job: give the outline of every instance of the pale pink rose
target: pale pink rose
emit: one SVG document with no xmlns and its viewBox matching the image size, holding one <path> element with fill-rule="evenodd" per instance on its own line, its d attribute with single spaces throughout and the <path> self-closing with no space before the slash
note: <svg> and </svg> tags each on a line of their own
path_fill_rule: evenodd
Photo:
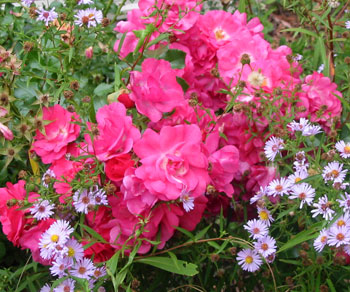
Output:
<svg viewBox="0 0 350 292">
<path fill-rule="evenodd" d="M 99 109 L 96 116 L 99 134 L 92 142 L 89 135 L 85 135 L 85 138 L 89 146 L 89 151 L 97 156 L 100 161 L 106 161 L 114 157 L 130 152 L 134 144 L 140 137 L 140 131 L 133 125 L 131 117 L 126 115 L 126 109 L 123 104 L 114 102 Z"/>
<path fill-rule="evenodd" d="M 130 92 L 130 98 L 135 102 L 137 110 L 142 114 L 146 115 L 152 122 L 156 122 L 161 119 L 163 113 L 170 112 L 177 106 L 184 103 L 184 96 L 183 91 L 176 79 L 176 71 L 172 69 L 170 63 L 164 60 L 150 59 L 146 59 L 142 64 L 142 72 L 135 71 L 131 72 Z"/>
<path fill-rule="evenodd" d="M 85 50 L 85 55 L 87 59 L 92 59 L 93 55 L 93 47 L 91 46 L 89 47 Z"/>
<path fill-rule="evenodd" d="M 12 132 L 8 127 L 1 123 L 0 124 L 0 130 L 1 134 L 5 137 L 5 139 L 9 140 L 13 140 L 14 137 Z"/>
<path fill-rule="evenodd" d="M 162 200 L 173 200 L 178 199 L 183 191 L 190 193 L 192 197 L 197 197 L 204 194 L 209 178 L 207 169 L 209 164 L 206 157 L 202 152 L 202 134 L 198 126 L 194 125 L 179 125 L 174 127 L 164 126 L 158 134 L 152 130 L 148 129 L 144 132 L 143 137 L 134 145 L 134 151 L 141 159 L 142 166 L 138 167 L 135 172 L 136 176 L 144 181 L 146 188 L 152 193 Z"/>
<path fill-rule="evenodd" d="M 45 126 L 44 125 L 45 134 L 42 134 L 38 129 L 34 138 L 33 149 L 41 158 L 43 162 L 47 164 L 52 162 L 61 158 L 66 154 L 68 145 L 71 142 L 75 141 L 79 135 L 80 131 L 80 126 L 72 122 L 79 121 L 79 116 L 75 113 L 71 113 L 59 105 L 57 105 L 43 109 L 43 120 L 52 122 Z"/>
</svg>

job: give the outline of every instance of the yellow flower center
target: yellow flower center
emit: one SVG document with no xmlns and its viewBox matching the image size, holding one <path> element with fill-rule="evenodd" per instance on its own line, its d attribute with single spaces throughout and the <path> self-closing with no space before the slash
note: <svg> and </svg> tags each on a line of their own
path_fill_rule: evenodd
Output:
<svg viewBox="0 0 350 292">
<path fill-rule="evenodd" d="M 324 243 L 327 241 L 327 236 L 322 236 L 320 240 L 323 244 Z"/>
<path fill-rule="evenodd" d="M 54 235 L 51 236 L 51 241 L 54 242 L 58 242 L 59 238 L 59 236 L 54 234 Z"/>
<path fill-rule="evenodd" d="M 281 185 L 277 185 L 275 188 L 275 189 L 277 192 L 281 192 L 283 190 L 283 186 Z"/>
<path fill-rule="evenodd" d="M 215 33 L 215 37 L 217 41 L 223 40 L 227 38 L 227 36 L 224 30 L 220 28 L 219 28 L 217 29 L 216 29 L 214 33 Z"/>
<path fill-rule="evenodd" d="M 75 250 L 71 247 L 69 247 L 68 250 L 68 256 L 70 257 L 74 257 L 75 253 Z"/>
<path fill-rule="evenodd" d="M 350 146 L 348 145 L 347 144 L 344 148 L 344 153 L 349 154 L 350 154 Z"/>
<path fill-rule="evenodd" d="M 345 225 L 345 221 L 341 219 L 337 222 L 337 226 L 340 226 L 338 227 L 343 226 Z"/>
<path fill-rule="evenodd" d="M 261 246 L 261 249 L 265 250 L 264 251 L 268 250 L 268 245 L 265 243 L 264 242 Z"/>
<path fill-rule="evenodd" d="M 296 177 L 298 178 L 295 178 L 295 183 L 297 183 L 301 181 L 302 179 L 300 177 Z"/>
<path fill-rule="evenodd" d="M 253 262 L 253 258 L 251 256 L 247 256 L 245 259 L 245 261 L 247 264 L 251 264 Z"/>
<path fill-rule="evenodd" d="M 332 170 L 331 173 L 331 175 L 335 178 L 339 176 L 339 171 L 335 170 Z"/>
<path fill-rule="evenodd" d="M 259 215 L 261 220 L 268 220 L 268 216 L 269 217 L 267 212 L 265 211 L 260 211 Z"/>
</svg>

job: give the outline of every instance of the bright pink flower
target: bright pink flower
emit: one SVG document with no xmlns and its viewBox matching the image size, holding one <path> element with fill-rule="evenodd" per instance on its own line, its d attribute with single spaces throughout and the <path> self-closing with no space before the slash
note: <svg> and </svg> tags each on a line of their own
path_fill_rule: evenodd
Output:
<svg viewBox="0 0 350 292">
<path fill-rule="evenodd" d="M 92 144 L 89 134 L 84 136 L 89 146 L 89 151 L 95 154 L 100 161 L 106 161 L 114 157 L 117 157 L 131 151 L 134 143 L 140 138 L 140 132 L 132 123 L 132 118 L 126 115 L 126 109 L 123 104 L 114 102 L 99 109 L 96 116 L 98 127 L 99 135 L 95 137 Z"/>
<path fill-rule="evenodd" d="M 8 182 L 4 188 L 0 188 L 0 220 L 2 227 L 3 232 L 7 237 L 15 246 L 19 246 L 19 240 L 22 234 L 25 225 L 27 220 L 25 217 L 25 210 L 18 210 L 19 208 L 18 201 L 23 201 L 26 195 L 25 184 L 25 180 L 21 180 L 17 182 L 19 183 L 13 185 L 12 183 Z"/>
<path fill-rule="evenodd" d="M 72 122 L 79 120 L 79 116 L 75 113 L 71 113 L 58 104 L 54 106 L 43 109 L 43 120 L 52 121 L 52 122 L 44 127 L 45 131 L 45 136 L 38 129 L 34 138 L 33 149 L 41 158 L 44 163 L 48 164 L 63 157 L 66 153 L 68 144 L 76 140 L 80 132 L 80 126 Z"/>
<path fill-rule="evenodd" d="M 141 214 L 152 207 L 153 207 L 157 200 L 157 197 L 151 193 L 146 189 L 142 180 L 136 177 L 135 172 L 135 168 L 129 168 L 125 173 L 122 186 L 121 187 L 121 191 L 124 196 L 124 200 L 129 211 L 134 214 Z"/>
<path fill-rule="evenodd" d="M 213 153 L 212 153 L 208 159 L 211 166 L 211 169 L 209 173 L 211 180 L 211 182 L 217 191 L 224 192 L 231 197 L 234 191 L 231 183 L 233 179 L 235 174 L 238 170 L 239 158 L 239 153 L 238 149 L 234 146 L 228 145 Z"/>
<path fill-rule="evenodd" d="M 311 75 L 306 76 L 304 83 L 302 86 L 303 93 L 299 96 L 301 101 L 296 105 L 301 106 L 305 106 L 306 112 L 299 114 L 300 117 L 311 116 L 311 121 L 320 123 L 325 126 L 330 127 L 332 123 L 332 118 L 340 116 L 342 109 L 341 102 L 338 98 L 343 98 L 341 92 L 337 91 L 337 85 L 331 81 L 328 77 L 326 77 L 321 73 L 315 72 Z M 320 115 L 320 110 L 322 112 Z"/>
<path fill-rule="evenodd" d="M 162 114 L 166 112 L 170 112 L 177 106 L 184 102 L 184 96 L 183 91 L 176 79 L 176 71 L 172 69 L 170 63 L 164 60 L 146 59 L 142 64 L 142 72 L 135 71 L 131 72 L 130 94 L 130 98 L 135 102 L 137 110 L 148 117 L 153 122 L 157 122 L 162 118 Z"/>
<path fill-rule="evenodd" d="M 198 126 L 194 125 L 181 125 L 172 127 L 166 126 L 161 129 L 159 134 L 149 129 L 145 131 L 141 140 L 136 143 L 134 147 L 134 151 L 141 159 L 142 166 L 136 169 L 135 173 L 137 177 L 143 180 L 146 187 L 150 192 L 156 195 L 162 200 L 171 200 L 178 199 L 184 189 L 191 194 L 192 197 L 197 197 L 203 195 L 206 189 L 206 186 L 209 181 L 208 170 L 208 162 L 206 157 L 201 150 L 202 135 Z"/>
</svg>

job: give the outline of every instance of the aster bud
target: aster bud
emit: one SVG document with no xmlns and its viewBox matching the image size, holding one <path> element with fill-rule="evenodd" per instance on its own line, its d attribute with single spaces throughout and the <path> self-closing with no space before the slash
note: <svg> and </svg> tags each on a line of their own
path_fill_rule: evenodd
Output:
<svg viewBox="0 0 350 292">
<path fill-rule="evenodd" d="M 328 286 L 324 284 L 319 287 L 320 292 L 328 292 L 329 290 Z"/>
<path fill-rule="evenodd" d="M 35 6 L 31 6 L 29 9 L 29 16 L 33 19 L 35 19 L 37 16 L 37 8 Z"/>
<path fill-rule="evenodd" d="M 235 256 L 237 253 L 237 247 L 232 247 L 228 249 L 230 250 L 229 251 L 232 256 Z"/>
<path fill-rule="evenodd" d="M 63 93 L 64 97 L 69 100 L 73 98 L 74 97 L 74 93 L 73 92 L 69 90 L 65 90 Z"/>
<path fill-rule="evenodd" d="M 34 45 L 34 43 L 27 41 L 25 42 L 24 42 L 23 46 L 23 50 L 26 52 L 30 52 L 32 49 Z"/>
<path fill-rule="evenodd" d="M 136 278 L 134 278 L 131 283 L 131 287 L 134 289 L 135 289 L 139 288 L 140 284 L 140 280 L 139 282 Z"/>
<path fill-rule="evenodd" d="M 251 61 L 250 58 L 251 57 L 247 54 L 243 54 L 241 57 L 241 60 L 240 61 L 242 65 L 247 65 L 245 64 L 249 65 Z"/>
<path fill-rule="evenodd" d="M 212 76 L 217 78 L 221 76 L 220 75 L 218 70 L 215 66 L 215 68 L 212 68 L 210 72 Z"/>
<path fill-rule="evenodd" d="M 178 38 L 177 37 L 175 34 L 171 33 L 169 36 L 169 42 L 172 43 L 176 42 Z"/>
<path fill-rule="evenodd" d="M 43 125 L 43 123 L 41 119 L 36 118 L 34 121 L 34 127 L 39 130 L 42 129 Z"/>
<path fill-rule="evenodd" d="M 210 256 L 210 260 L 213 262 L 215 262 L 219 261 L 220 257 L 218 254 L 211 254 Z"/>
<path fill-rule="evenodd" d="M 345 64 L 350 64 L 350 57 L 345 57 L 344 60 Z"/>
<path fill-rule="evenodd" d="M 25 170 L 21 170 L 18 174 L 18 178 L 21 179 L 25 178 L 27 176 L 27 172 Z"/>
<path fill-rule="evenodd" d="M 324 260 L 325 261 L 323 256 L 319 256 L 316 258 L 316 262 L 319 266 L 320 265 L 324 264 Z"/>
<path fill-rule="evenodd" d="M 7 106 L 9 102 L 9 96 L 6 92 L 2 92 L 0 95 L 0 104 L 3 106 Z"/>
<path fill-rule="evenodd" d="M 106 27 L 110 24 L 110 20 L 106 17 L 102 19 L 101 23 L 103 27 Z"/>
<path fill-rule="evenodd" d="M 72 113 L 75 112 L 75 107 L 72 105 L 68 105 L 67 108 L 68 111 Z"/>
<path fill-rule="evenodd" d="M 220 278 L 224 276 L 225 272 L 225 269 L 221 268 L 217 270 L 216 275 L 216 276 Z"/>
<path fill-rule="evenodd" d="M 15 154 L 15 150 L 13 148 L 9 148 L 7 151 L 7 154 L 10 156 L 14 156 Z"/>
<path fill-rule="evenodd" d="M 70 87 L 71 89 L 76 91 L 79 90 L 80 86 L 78 81 L 76 80 L 75 80 L 70 83 Z"/>
<path fill-rule="evenodd" d="M 90 103 L 91 99 L 91 97 L 87 96 L 86 96 L 81 100 L 85 103 Z"/>
<path fill-rule="evenodd" d="M 350 34 L 348 31 L 346 31 L 342 33 L 342 37 L 345 38 L 349 38 Z"/>
<path fill-rule="evenodd" d="M 216 191 L 217 190 L 213 187 L 215 186 L 209 185 L 208 185 L 206 189 L 206 192 L 209 194 L 214 194 Z"/>
</svg>

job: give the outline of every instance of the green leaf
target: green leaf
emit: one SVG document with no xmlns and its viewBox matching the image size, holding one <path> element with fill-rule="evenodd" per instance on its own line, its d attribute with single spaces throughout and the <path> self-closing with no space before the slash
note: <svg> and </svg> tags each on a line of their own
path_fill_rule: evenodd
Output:
<svg viewBox="0 0 350 292">
<path fill-rule="evenodd" d="M 70 47 L 69 54 L 68 63 L 72 63 L 71 62 L 74 52 L 74 47 Z"/>
<path fill-rule="evenodd" d="M 280 31 L 283 32 L 295 32 L 299 33 L 306 34 L 313 37 L 318 38 L 318 35 L 315 33 L 306 29 L 302 28 L 287 28 L 289 29 L 284 29 Z"/>
<path fill-rule="evenodd" d="M 120 250 L 119 250 L 112 256 L 113 257 L 109 259 L 106 264 L 107 268 L 112 273 L 110 274 L 114 275 L 117 269 L 120 253 Z"/>
<path fill-rule="evenodd" d="M 168 40 L 169 34 L 165 33 L 164 33 L 160 35 L 155 39 L 148 43 L 146 48 L 148 48 L 155 44 L 164 40 Z"/>
<path fill-rule="evenodd" d="M 134 50 L 133 55 L 135 55 L 140 49 L 144 44 L 145 40 L 147 36 L 152 34 L 155 30 L 156 29 L 154 25 L 151 23 L 149 24 L 148 24 L 144 30 L 137 30 L 133 31 L 136 37 L 140 39 L 139 40 Z"/>
<path fill-rule="evenodd" d="M 94 93 L 95 95 L 100 96 L 106 96 L 113 91 L 114 84 L 101 83 L 95 88 Z"/>
<path fill-rule="evenodd" d="M 158 268 L 169 272 L 187 276 L 193 276 L 197 274 L 198 274 L 197 265 L 180 260 L 177 260 L 177 264 L 175 267 L 174 263 L 174 259 L 166 257 L 149 257 L 147 258 L 135 260 L 135 262 L 141 263 L 153 266 Z"/>
<path fill-rule="evenodd" d="M 345 141 L 346 142 L 350 142 L 350 123 L 345 123 L 342 128 L 341 131 L 340 135 L 340 139 Z"/>
<path fill-rule="evenodd" d="M 190 232 L 187 230 L 177 226 L 174 226 L 176 230 L 177 230 L 184 234 L 191 239 L 194 240 L 194 235 Z"/>
<path fill-rule="evenodd" d="M 99 240 L 99 242 L 106 243 L 107 243 L 103 237 L 101 235 L 91 228 L 83 224 L 80 224 L 81 227 L 86 231 L 95 239 Z"/>
<path fill-rule="evenodd" d="M 326 281 L 327 281 L 328 287 L 329 287 L 331 292 L 337 292 L 337 291 L 334 286 L 331 280 L 331 279 L 328 278 Z"/>
<path fill-rule="evenodd" d="M 321 226 L 322 222 L 318 222 L 310 227 L 310 228 L 299 233 L 293 238 L 286 243 L 281 247 L 279 249 L 277 252 L 278 253 L 293 247 L 301 243 L 317 237 L 318 236 L 319 226 Z"/>
<path fill-rule="evenodd" d="M 211 228 L 212 224 L 209 225 L 205 228 L 196 234 L 194 239 L 195 241 L 199 240 L 207 233 L 210 228 Z"/>
<path fill-rule="evenodd" d="M 185 93 L 186 93 L 189 87 L 189 84 L 182 78 L 177 76 L 176 78 L 178 83 L 179 83 L 182 88 L 184 92 Z"/>
<path fill-rule="evenodd" d="M 172 49 L 171 49 L 166 52 L 164 59 L 170 62 L 173 69 L 180 69 L 184 68 L 185 64 L 185 61 L 186 53 L 180 50 Z"/>
</svg>

